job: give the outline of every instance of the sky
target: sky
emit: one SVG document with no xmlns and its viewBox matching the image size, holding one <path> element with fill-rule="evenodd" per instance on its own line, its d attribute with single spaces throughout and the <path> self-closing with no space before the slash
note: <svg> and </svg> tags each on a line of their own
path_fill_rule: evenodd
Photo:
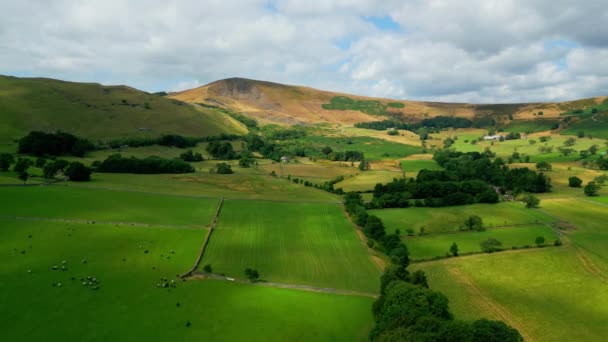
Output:
<svg viewBox="0 0 608 342">
<path fill-rule="evenodd" d="M 24 77 L 50 77 L 64 80 L 128 85 L 150 92 L 183 90 L 228 77 L 243 77 L 362 95 L 403 99 L 457 102 L 496 103 L 562 101 L 608 94 L 608 0 L 529 0 L 525 1 L 493 0 L 306 0 L 187 0 L 105 1 L 73 0 L 1 0 L 0 5 L 0 74 Z"/>
</svg>

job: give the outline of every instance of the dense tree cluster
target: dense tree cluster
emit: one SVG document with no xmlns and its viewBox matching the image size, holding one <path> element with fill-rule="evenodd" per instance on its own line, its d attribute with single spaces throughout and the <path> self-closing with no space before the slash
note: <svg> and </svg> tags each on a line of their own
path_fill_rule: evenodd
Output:
<svg viewBox="0 0 608 342">
<path fill-rule="evenodd" d="M 364 160 L 364 156 L 363 152 L 355 151 L 334 152 L 336 151 L 329 153 L 327 156 L 328 159 L 334 161 L 348 161 L 352 162 L 357 161 L 362 161 Z"/>
<path fill-rule="evenodd" d="M 238 135 L 228 134 L 221 134 L 217 136 L 199 137 L 185 137 L 180 135 L 172 134 L 170 135 L 165 135 L 155 138 L 130 138 L 110 141 L 107 145 L 111 148 L 120 148 L 125 146 L 132 147 L 138 147 L 155 145 L 179 147 L 180 148 L 193 147 L 198 143 L 202 142 L 221 141 L 233 141 L 242 137 Z"/>
<path fill-rule="evenodd" d="M 159 174 L 164 173 L 173 174 L 194 172 L 194 168 L 189 164 L 179 159 L 175 159 L 171 160 L 153 156 L 142 159 L 131 157 L 129 158 L 123 157 L 119 154 L 115 154 L 108 157 L 103 161 L 96 164 L 96 171 L 106 173 L 123 173 L 146 174 Z"/>
<path fill-rule="evenodd" d="M 196 162 L 203 161 L 204 159 L 201 154 L 197 152 L 195 153 L 191 150 L 187 150 L 187 151 L 181 154 L 180 155 L 180 159 L 187 162 Z"/>
<path fill-rule="evenodd" d="M 88 140 L 79 138 L 71 134 L 63 132 L 49 133 L 34 131 L 20 139 L 18 143 L 18 153 L 25 154 L 29 154 L 37 156 L 52 155 L 52 156 L 71 155 L 78 157 L 82 157 L 87 152 L 95 149 L 95 146 L 90 142 Z"/>
<path fill-rule="evenodd" d="M 391 128 L 396 129 L 415 131 L 419 130 L 421 128 L 431 129 L 432 131 L 436 131 L 447 128 L 468 128 L 472 126 L 473 122 L 465 118 L 442 116 L 436 116 L 438 117 L 424 119 L 417 123 L 405 123 L 393 120 L 387 120 L 371 122 L 365 122 L 355 123 L 355 127 L 376 130 L 386 130 Z"/>
<path fill-rule="evenodd" d="M 442 150 L 435 153 L 434 159 L 446 170 L 421 170 L 418 174 L 416 179 L 396 179 L 387 184 L 377 184 L 374 189 L 374 195 L 369 207 L 376 208 L 399 207 L 408 207 L 412 199 L 414 204 L 418 206 L 429 206 L 433 207 L 459 205 L 475 203 L 496 203 L 499 199 L 495 186 L 503 191 L 540 193 L 550 191 L 551 187 L 550 180 L 544 173 L 538 173 L 527 168 L 509 168 L 500 157 L 492 161 L 490 153 L 470 152 L 466 153 L 449 150 Z"/>
<path fill-rule="evenodd" d="M 64 172 L 70 181 L 74 181 L 78 182 L 89 181 L 92 171 L 92 169 L 79 162 L 71 162 L 67 167 Z"/>
<path fill-rule="evenodd" d="M 447 298 L 442 294 L 427 288 L 426 279 L 423 273 L 419 271 L 409 274 L 405 268 L 392 266 L 386 270 L 381 279 L 381 295 L 375 302 L 373 306 L 373 313 L 376 324 L 370 335 L 370 341 L 434 341 L 483 342 L 488 341 L 519 342 L 524 340 L 517 330 L 500 321 L 492 321 L 483 319 L 472 322 L 466 322 L 455 320 L 449 309 Z"/>
<path fill-rule="evenodd" d="M 222 142 L 218 141 L 213 141 L 208 144 L 206 149 L 214 158 L 219 159 L 228 160 L 235 159 L 239 156 L 237 154 L 233 149 L 232 143 L 226 141 Z"/>
</svg>

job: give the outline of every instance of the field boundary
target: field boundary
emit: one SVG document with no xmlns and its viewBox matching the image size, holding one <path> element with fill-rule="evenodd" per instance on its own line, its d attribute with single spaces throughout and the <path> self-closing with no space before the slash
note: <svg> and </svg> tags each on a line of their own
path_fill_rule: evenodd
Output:
<svg viewBox="0 0 608 342">
<path fill-rule="evenodd" d="M 223 206 L 224 201 L 224 197 L 221 197 L 215 214 L 210 227 L 209 231 L 208 231 L 204 240 L 200 251 L 194 264 L 192 268 L 182 275 L 181 274 L 181 278 L 185 278 L 191 276 L 199 266 L 214 229 L 216 227 L 221 210 Z"/>
</svg>

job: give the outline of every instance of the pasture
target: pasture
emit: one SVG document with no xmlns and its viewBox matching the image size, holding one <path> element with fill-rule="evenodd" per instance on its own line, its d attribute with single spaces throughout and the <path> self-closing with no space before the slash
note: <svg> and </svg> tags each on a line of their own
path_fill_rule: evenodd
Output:
<svg viewBox="0 0 608 342">
<path fill-rule="evenodd" d="M 37 186 L 33 187 L 5 187 L 0 190 L 0 216 L 62 219 L 125 223 L 139 223 L 151 225 L 172 225 L 205 226 L 209 225 L 219 203 L 219 199 L 162 195 L 145 193 L 83 188 L 67 186 Z"/>
<path fill-rule="evenodd" d="M 370 308 L 372 298 L 336 295 L 266 287 L 209 280 L 189 280 L 184 282 L 175 276 L 192 266 L 206 230 L 122 226 L 95 224 L 81 224 L 0 219 L 0 258 L 5 261 L 0 265 L 0 315 L 3 319 L 0 324 L 4 339 L 16 341 L 65 340 L 91 341 L 98 340 L 129 341 L 134 339 L 159 340 L 197 340 L 236 341 L 257 339 L 271 341 L 302 341 L 317 340 L 350 341 L 365 340 L 372 323 Z M 162 278 L 175 281 L 176 287 L 157 287 Z M 98 279 L 97 285 L 83 285 L 89 275 Z M 52 270 L 53 265 L 66 266 L 66 270 Z"/>
<path fill-rule="evenodd" d="M 317 136 L 305 136 L 297 140 L 309 144 L 314 147 L 319 149 L 329 145 L 335 151 L 359 151 L 364 153 L 366 160 L 376 160 L 402 158 L 413 154 L 420 153 L 420 147 L 416 146 L 399 143 L 371 137 L 339 137 Z"/>
<path fill-rule="evenodd" d="M 335 185 L 336 188 L 343 188 L 344 192 L 355 191 L 366 191 L 373 190 L 376 184 L 381 183 L 383 184 L 391 182 L 395 178 L 402 178 L 402 173 L 397 171 L 365 171 L 350 177 L 347 177 L 342 181 Z"/>
<path fill-rule="evenodd" d="M 247 268 L 257 269 L 265 281 L 371 292 L 376 292 L 378 288 L 380 272 L 339 205 L 297 204 L 257 201 L 226 200 L 219 218 L 217 227 L 212 234 L 201 264 L 211 264 L 214 272 L 237 278 L 244 278 L 243 271 Z"/>
<path fill-rule="evenodd" d="M 494 238 L 502 243 L 501 249 L 510 249 L 513 247 L 535 246 L 535 239 L 540 236 L 545 237 L 545 243 L 551 245 L 557 237 L 552 228 L 544 225 L 531 225 L 529 226 L 519 226 L 515 227 L 490 229 L 485 231 L 479 231 L 423 235 L 424 236 L 406 237 L 403 240 L 410 253 L 410 257 L 414 260 L 446 256 L 452 243 L 457 243 L 459 254 L 481 252 L 480 243 L 489 238 Z"/>
<path fill-rule="evenodd" d="M 608 334 L 608 326 L 605 321 L 608 316 L 608 286 L 606 282 L 587 270 L 578 253 L 570 246 L 555 248 L 548 248 L 455 258 L 412 265 L 412 269 L 421 269 L 427 274 L 430 287 L 444 293 L 450 301 L 450 307 L 457 318 L 471 320 L 482 318 L 501 319 L 519 329 L 526 340 L 547 341 L 602 341 Z"/>
<path fill-rule="evenodd" d="M 510 202 L 502 202 L 497 204 L 477 204 L 461 206 L 434 208 L 426 207 L 418 207 L 386 209 L 369 210 L 370 214 L 378 216 L 383 222 L 388 232 L 393 232 L 398 228 L 404 236 L 409 228 L 417 235 L 423 227 L 426 234 L 458 231 L 468 217 L 475 214 L 481 218 L 485 228 L 518 225 L 527 225 L 554 222 L 552 218 L 536 210 L 526 209 L 522 203 Z"/>
</svg>

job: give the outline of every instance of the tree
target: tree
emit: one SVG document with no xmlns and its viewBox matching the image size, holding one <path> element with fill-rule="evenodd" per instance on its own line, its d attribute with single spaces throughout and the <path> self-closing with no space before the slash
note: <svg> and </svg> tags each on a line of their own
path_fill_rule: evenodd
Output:
<svg viewBox="0 0 608 342">
<path fill-rule="evenodd" d="M 482 251 L 488 253 L 490 253 L 501 250 L 502 243 L 496 239 L 494 238 L 488 238 L 480 243 L 480 246 Z"/>
<path fill-rule="evenodd" d="M 578 188 L 576 187 L 581 187 L 582 183 L 582 180 L 579 178 L 575 176 L 570 176 L 568 180 L 570 185 L 568 186 Z"/>
<path fill-rule="evenodd" d="M 17 173 L 24 172 L 26 172 L 28 168 L 32 165 L 32 161 L 30 159 L 24 158 L 19 158 L 13 168 L 13 171 Z"/>
<path fill-rule="evenodd" d="M 537 238 L 536 236 L 535 242 L 538 246 L 543 245 L 545 242 L 545 238 L 542 236 L 538 236 Z"/>
<path fill-rule="evenodd" d="M 365 235 L 369 237 L 378 241 L 386 234 L 385 229 L 382 222 L 378 217 L 373 215 L 369 215 L 363 228 Z"/>
<path fill-rule="evenodd" d="M 492 321 L 484 319 L 475 321 L 472 325 L 473 336 L 470 341 L 475 342 L 497 341 L 506 342 L 519 342 L 523 341 L 523 338 L 517 330 L 507 325 L 501 321 Z"/>
<path fill-rule="evenodd" d="M 599 191 L 600 187 L 596 182 L 592 181 L 591 181 L 584 187 L 584 191 L 585 195 L 590 196 L 597 196 Z"/>
<path fill-rule="evenodd" d="M 572 146 L 576 143 L 576 139 L 571 137 L 572 138 L 568 138 L 563 144 L 563 145 L 568 147 Z M 583 135 L 584 137 L 584 133 L 583 131 Z"/>
<path fill-rule="evenodd" d="M 595 144 L 591 146 L 588 149 L 588 150 L 591 155 L 595 155 L 598 151 L 599 150 L 599 146 Z"/>
<path fill-rule="evenodd" d="M 482 231 L 484 230 L 483 222 L 481 218 L 480 217 L 475 215 L 470 215 L 464 222 L 464 226 L 465 226 L 467 230 L 471 230 Z"/>
<path fill-rule="evenodd" d="M 0 171 L 8 171 L 8 170 L 13 162 L 14 164 L 14 157 L 10 154 L 6 153 L 2 153 L 1 155 L 0 153 Z"/>
<path fill-rule="evenodd" d="M 232 174 L 233 172 L 230 165 L 226 163 L 220 163 L 216 164 L 216 172 L 219 174 Z"/>
<path fill-rule="evenodd" d="M 540 203 L 540 199 L 537 197 L 531 194 L 527 194 L 529 195 L 524 196 L 523 200 L 524 204 L 525 202 L 526 208 L 538 208 Z"/>
<path fill-rule="evenodd" d="M 71 162 L 65 171 L 65 175 L 67 176 L 70 181 L 75 181 L 79 182 L 84 181 L 90 181 L 90 176 L 93 170 L 79 162 Z"/>
<path fill-rule="evenodd" d="M 585 132 L 583 131 L 578 131 L 577 133 L 577 137 L 580 138 L 584 138 L 585 136 Z"/>
<path fill-rule="evenodd" d="M 327 146 L 326 146 L 324 147 L 323 147 L 321 151 L 322 151 L 322 153 L 326 155 L 326 156 L 333 152 L 333 149 L 331 147 Z"/>
<path fill-rule="evenodd" d="M 203 271 L 206 273 L 212 273 L 212 266 L 210 264 L 206 264 L 205 266 L 204 264 Z"/>
<path fill-rule="evenodd" d="M 536 166 L 537 170 L 542 171 L 548 171 L 552 170 L 552 165 L 546 161 L 541 161 L 536 164 Z"/>
<path fill-rule="evenodd" d="M 35 166 L 38 168 L 43 168 L 45 165 L 47 161 L 47 160 L 41 157 L 39 157 L 36 159 Z"/>
<path fill-rule="evenodd" d="M 193 151 L 191 150 L 187 150 L 187 151 L 181 154 L 180 155 L 180 159 L 181 159 L 187 162 L 197 162 L 202 161 L 204 160 L 201 154 L 202 153 L 193 153 Z"/>
<path fill-rule="evenodd" d="M 246 268 L 244 272 L 246 277 L 252 282 L 254 282 L 258 280 L 259 278 L 259 272 L 255 269 L 250 268 Z"/>
<path fill-rule="evenodd" d="M 19 179 L 24 182 L 25 185 L 27 181 L 30 177 L 30 175 L 26 172 L 28 171 L 20 171 L 22 172 L 18 172 L 18 179 Z"/>
<path fill-rule="evenodd" d="M 449 249 L 451 254 L 453 255 L 451 256 L 458 256 L 458 247 L 456 243 L 454 241 L 453 243 L 450 247 L 450 249 Z"/>
</svg>

